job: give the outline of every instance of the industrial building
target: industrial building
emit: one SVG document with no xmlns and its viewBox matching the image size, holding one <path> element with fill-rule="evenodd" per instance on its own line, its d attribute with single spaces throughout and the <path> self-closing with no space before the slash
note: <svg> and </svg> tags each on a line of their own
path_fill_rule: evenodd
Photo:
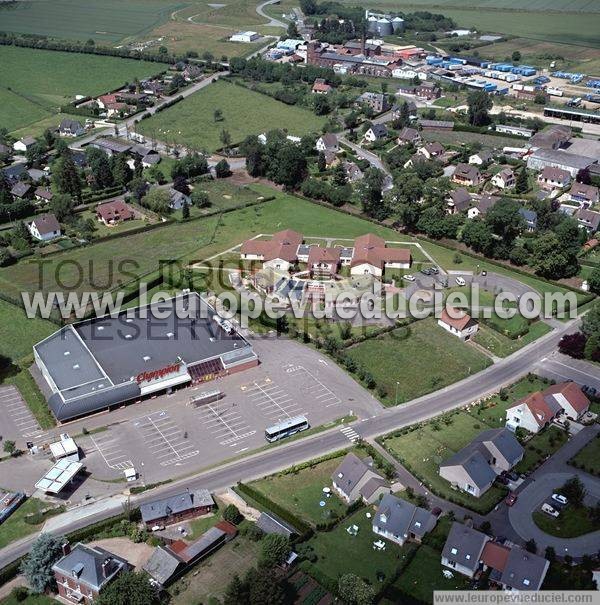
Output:
<svg viewBox="0 0 600 605">
<path fill-rule="evenodd" d="M 103 410 L 122 403 L 186 384 L 196 384 L 258 365 L 258 358 L 249 342 L 238 332 L 233 324 L 218 317 L 214 309 L 196 293 L 192 292 L 161 302 L 123 311 L 112 316 L 99 317 L 65 326 L 33 347 L 36 364 L 47 386 L 49 407 L 57 420 L 62 422 Z"/>
</svg>

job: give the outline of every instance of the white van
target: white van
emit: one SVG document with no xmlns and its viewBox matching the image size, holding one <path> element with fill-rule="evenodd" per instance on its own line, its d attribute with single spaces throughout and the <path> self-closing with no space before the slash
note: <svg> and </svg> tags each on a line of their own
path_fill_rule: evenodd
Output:
<svg viewBox="0 0 600 605">
<path fill-rule="evenodd" d="M 546 503 L 544 503 L 541 508 L 541 510 L 550 516 L 554 517 L 555 518 L 559 517 L 560 513 L 550 505 Z"/>
<path fill-rule="evenodd" d="M 465 286 L 466 284 L 466 283 L 465 279 L 461 277 L 457 277 L 455 281 L 456 281 L 457 285 L 461 286 Z"/>
</svg>

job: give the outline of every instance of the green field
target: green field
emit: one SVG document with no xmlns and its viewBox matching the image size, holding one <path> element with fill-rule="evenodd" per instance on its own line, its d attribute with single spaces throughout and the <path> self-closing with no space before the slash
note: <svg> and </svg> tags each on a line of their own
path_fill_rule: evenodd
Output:
<svg viewBox="0 0 600 605">
<path fill-rule="evenodd" d="M 402 403 L 456 382 L 487 367 L 492 362 L 481 353 L 439 327 L 434 318 L 413 322 L 409 327 L 410 335 L 406 339 L 398 338 L 399 331 L 365 341 L 347 350 L 348 355 L 373 375 L 378 388 L 384 387 L 386 394 L 382 399 L 384 404 L 394 405 L 398 393 L 397 402 Z"/>
<path fill-rule="evenodd" d="M 478 331 L 474 338 L 475 343 L 476 342 L 498 357 L 505 357 L 509 355 L 551 331 L 550 327 L 542 321 L 537 321 L 530 325 L 529 331 L 523 336 L 517 339 L 512 339 L 507 336 L 484 324 L 480 323 Z"/>
<path fill-rule="evenodd" d="M 39 530 L 40 526 L 28 523 L 25 520 L 26 515 L 39 512 L 49 505 L 36 498 L 28 498 L 0 527 L 0 548 L 4 548 L 8 544 L 16 540 L 24 537 Z"/>
<path fill-rule="evenodd" d="M 146 77 L 160 71 L 165 67 L 155 63 L 110 57 L 41 50 L 9 46 L 0 46 L 0 128 L 6 128 L 10 131 L 15 131 L 45 119 L 58 112 L 60 106 L 74 99 L 75 95 L 97 95 L 115 88 L 136 78 Z M 60 116 L 56 116 L 55 126 L 60 122 Z"/>
<path fill-rule="evenodd" d="M 576 507 L 570 505 L 561 510 L 559 518 L 554 518 L 541 511 L 535 511 L 532 516 L 534 521 L 538 527 L 548 534 L 562 538 L 573 538 L 596 531 L 600 531 L 600 523 L 593 520 L 590 516 L 586 507 Z"/>
<path fill-rule="evenodd" d="M 251 134 L 258 134 L 274 129 L 285 129 L 290 134 L 299 136 L 312 132 L 320 131 L 325 122 L 324 118 L 315 115 L 306 109 L 286 105 L 265 95 L 222 81 L 218 81 L 180 102 L 174 106 L 138 124 L 137 130 L 144 135 L 171 143 L 176 142 L 198 149 L 213 151 L 221 147 L 220 134 L 223 129 L 228 130 L 234 143 L 238 143 Z M 213 121 L 214 109 L 221 109 L 224 119 L 218 122 Z"/>
<path fill-rule="evenodd" d="M 573 462 L 577 464 L 577 467 L 588 472 L 596 475 L 600 475 L 600 437 L 596 437 L 583 448 L 577 454 L 573 459 Z"/>
</svg>

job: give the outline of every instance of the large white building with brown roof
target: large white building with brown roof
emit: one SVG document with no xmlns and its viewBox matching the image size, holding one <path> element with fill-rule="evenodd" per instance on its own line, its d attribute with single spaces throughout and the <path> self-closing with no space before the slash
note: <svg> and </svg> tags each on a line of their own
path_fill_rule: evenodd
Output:
<svg viewBox="0 0 600 605">
<path fill-rule="evenodd" d="M 405 248 L 387 248 L 385 241 L 381 238 L 372 234 L 367 234 L 356 238 L 352 260 L 350 264 L 350 270 L 352 275 L 363 275 L 370 274 L 377 277 L 382 276 L 386 268 L 409 268 L 411 264 L 411 254 L 409 250 Z"/>
<path fill-rule="evenodd" d="M 303 243 L 303 236 L 297 232 L 287 229 L 282 231 L 275 233 L 271 240 L 262 240 L 254 239 L 248 240 L 242 244 L 240 254 L 242 260 L 256 260 L 263 261 L 265 267 L 269 267 L 277 269 L 289 270 L 290 266 L 298 261 L 298 247 Z"/>
<path fill-rule="evenodd" d="M 535 434 L 550 424 L 552 420 L 564 413 L 568 419 L 577 420 L 588 411 L 590 403 L 588 399 L 575 382 L 564 382 L 549 387 L 543 391 L 534 392 L 513 406 L 507 409 L 506 427 L 514 431 L 519 427 Z"/>
</svg>

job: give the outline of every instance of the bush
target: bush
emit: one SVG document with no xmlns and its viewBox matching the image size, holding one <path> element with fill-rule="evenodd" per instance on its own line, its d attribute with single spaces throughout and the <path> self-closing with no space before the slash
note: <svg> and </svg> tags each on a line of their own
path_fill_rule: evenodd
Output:
<svg viewBox="0 0 600 605">
<path fill-rule="evenodd" d="M 222 516 L 224 520 L 235 525 L 239 524 L 244 518 L 237 507 L 233 504 L 229 504 L 223 511 Z"/>
</svg>

